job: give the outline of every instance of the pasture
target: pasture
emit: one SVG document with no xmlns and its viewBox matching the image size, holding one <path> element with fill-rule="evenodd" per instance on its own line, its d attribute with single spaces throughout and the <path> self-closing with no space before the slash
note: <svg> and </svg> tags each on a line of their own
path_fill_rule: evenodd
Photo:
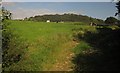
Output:
<svg viewBox="0 0 120 73">
<path fill-rule="evenodd" d="M 87 36 L 83 34 L 87 32 L 97 33 L 97 30 L 95 26 L 90 26 L 80 22 L 74 22 L 56 23 L 52 22 L 48 23 L 44 22 L 40 22 L 24 21 L 6 21 L 10 23 L 8 27 L 9 27 L 14 34 L 18 35 L 21 41 L 26 42 L 23 44 L 27 44 L 27 47 L 24 48 L 24 53 L 21 58 L 20 61 L 12 64 L 8 67 L 5 67 L 4 71 L 11 71 L 9 70 L 18 71 L 70 71 L 74 69 L 75 65 L 73 64 L 76 64 L 72 61 L 76 55 L 77 54 L 84 53 L 86 49 L 87 50 L 91 50 L 93 47 L 85 41 L 83 39 Z M 16 50 L 16 48 L 12 48 L 11 52 L 14 50 Z M 114 29 L 115 29 L 119 28 L 115 26 Z M 19 52 L 19 50 L 18 49 L 17 52 L 12 52 L 15 53 Z M 112 28 L 114 26 L 112 26 L 108 28 Z M 17 40 L 19 38 L 16 38 L 16 42 Z M 79 37 L 80 35 L 82 37 Z M 21 44 L 16 44 L 19 45 Z M 78 34 L 79 36 L 77 36 Z M 13 42 L 12 44 L 14 44 Z M 77 38 L 79 39 L 76 39 Z"/>
</svg>

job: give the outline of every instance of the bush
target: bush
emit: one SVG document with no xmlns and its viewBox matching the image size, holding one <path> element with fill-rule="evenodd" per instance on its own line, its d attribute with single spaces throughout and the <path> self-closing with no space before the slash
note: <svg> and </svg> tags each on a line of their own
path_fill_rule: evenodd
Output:
<svg viewBox="0 0 120 73">
<path fill-rule="evenodd" d="M 116 24 L 118 21 L 116 18 L 112 17 L 108 17 L 105 21 L 106 24 Z"/>
<path fill-rule="evenodd" d="M 3 63 L 2 64 L 3 70 L 4 70 L 11 65 L 20 61 L 25 52 L 25 48 L 29 47 L 28 46 L 28 44 L 24 42 L 24 40 L 20 38 L 17 34 L 13 34 L 13 31 L 8 27 L 10 23 L 7 23 L 6 20 L 3 24 L 3 28 L 2 31 L 3 29 L 2 36 L 3 34 L 2 45 L 3 53 L 2 57 Z"/>
</svg>

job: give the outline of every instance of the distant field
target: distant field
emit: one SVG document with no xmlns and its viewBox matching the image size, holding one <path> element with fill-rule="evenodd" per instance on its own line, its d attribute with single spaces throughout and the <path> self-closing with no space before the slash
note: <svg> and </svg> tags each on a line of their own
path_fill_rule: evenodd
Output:
<svg viewBox="0 0 120 73">
<path fill-rule="evenodd" d="M 58 70 L 62 71 L 67 70 L 71 70 L 71 68 L 70 67 L 74 66 L 73 65 L 69 60 L 74 54 L 73 49 L 80 43 L 78 42 L 73 41 L 73 34 L 75 34 L 75 31 L 72 30 L 76 29 L 80 29 L 84 30 L 95 31 L 95 27 L 94 27 L 87 25 L 83 25 L 84 23 L 77 22 L 75 23 L 70 22 L 62 23 L 54 23 L 52 22 L 48 23 L 44 22 L 40 22 L 22 21 L 7 21 L 11 24 L 9 26 L 13 32 L 14 33 L 20 36 L 20 38 L 24 39 L 30 45 L 26 48 L 25 49 L 25 54 L 21 60 L 17 63 L 13 64 L 9 67 L 4 70 L 25 70 L 32 71 L 49 70 L 54 70 L 58 71 Z M 83 42 L 82 47 L 84 44 Z"/>
<path fill-rule="evenodd" d="M 72 34 L 72 29 L 77 28 L 82 28 L 92 30 L 94 29 L 90 28 L 90 26 L 86 25 L 81 25 L 85 23 L 76 23 L 78 22 L 74 23 L 70 22 L 72 23 L 67 22 L 69 23 L 65 22 L 67 23 L 56 23 L 50 22 L 52 23 L 41 22 L 37 22 L 23 21 L 10 21 L 11 25 L 10 27 L 14 30 L 15 30 L 15 33 L 20 33 L 18 34 L 22 36 L 20 37 L 23 37 L 29 40 L 29 41 L 32 40 L 38 39 L 40 37 L 46 37 L 44 38 L 50 37 L 56 35 L 62 34 L 65 35 L 63 34 L 68 35 L 72 35 L 71 32 Z M 76 24 L 81 24 L 79 25 L 74 25 Z"/>
</svg>

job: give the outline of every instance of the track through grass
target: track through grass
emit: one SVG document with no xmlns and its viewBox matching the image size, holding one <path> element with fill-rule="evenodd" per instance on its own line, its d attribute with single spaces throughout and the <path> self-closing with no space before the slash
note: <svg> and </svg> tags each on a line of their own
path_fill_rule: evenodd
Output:
<svg viewBox="0 0 120 73">
<path fill-rule="evenodd" d="M 84 23 L 79 23 L 80 25 L 73 25 L 76 23 L 50 23 L 40 22 L 22 21 L 8 21 L 11 23 L 9 27 L 15 32 L 12 32 L 18 34 L 21 38 L 26 39 L 26 43 L 27 41 L 29 45 L 28 48 L 25 49 L 25 53 L 26 52 L 22 59 L 17 63 L 14 64 L 7 68 L 5 69 L 8 70 L 20 71 L 19 70 L 25 71 L 23 70 L 30 71 L 47 71 L 45 70 L 54 71 L 70 71 L 74 65 L 72 64 L 71 60 L 74 55 L 73 49 L 75 48 L 78 43 L 74 41 L 73 40 L 73 33 L 76 33 L 72 30 L 81 28 L 85 30 L 89 30 L 94 31 L 94 27 L 92 27 L 88 25 L 82 25 Z"/>
</svg>

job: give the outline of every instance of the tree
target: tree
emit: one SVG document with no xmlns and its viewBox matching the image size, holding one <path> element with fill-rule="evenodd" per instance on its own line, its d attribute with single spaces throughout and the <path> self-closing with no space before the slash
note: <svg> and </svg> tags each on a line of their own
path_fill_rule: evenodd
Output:
<svg viewBox="0 0 120 73">
<path fill-rule="evenodd" d="M 108 24 L 116 24 L 117 21 L 118 23 L 118 20 L 116 18 L 112 17 L 108 17 L 107 19 L 106 17 L 105 23 Z"/>
<path fill-rule="evenodd" d="M 3 20 L 6 19 L 11 19 L 12 17 L 12 13 L 4 8 L 3 6 L 2 9 L 2 16 Z"/>
<path fill-rule="evenodd" d="M 118 9 L 117 13 L 115 13 L 115 16 L 119 15 L 117 16 L 120 17 L 120 2 L 119 0 L 116 4 L 116 8 Z"/>
</svg>

